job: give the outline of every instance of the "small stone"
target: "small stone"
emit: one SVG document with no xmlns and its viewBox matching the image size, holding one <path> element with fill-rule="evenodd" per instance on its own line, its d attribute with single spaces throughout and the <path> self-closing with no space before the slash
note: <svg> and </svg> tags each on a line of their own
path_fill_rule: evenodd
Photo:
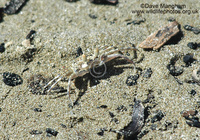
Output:
<svg viewBox="0 0 200 140">
<path fill-rule="evenodd" d="M 3 53 L 5 50 L 5 44 L 3 43 L 1 43 L 0 48 L 0 53 Z"/>
<path fill-rule="evenodd" d="M 67 126 L 63 124 L 59 124 L 63 127 L 61 128 L 67 128 Z"/>
<path fill-rule="evenodd" d="M 115 115 L 111 112 L 109 112 L 109 115 L 113 118 Z"/>
<path fill-rule="evenodd" d="M 186 30 L 192 31 L 193 27 L 189 25 L 185 25 L 184 28 Z"/>
<path fill-rule="evenodd" d="M 6 72 L 4 72 L 3 75 L 3 81 L 6 85 L 11 86 L 15 86 L 19 85 L 23 83 L 23 79 L 18 75 L 14 73 Z"/>
<path fill-rule="evenodd" d="M 116 110 L 120 111 L 124 112 L 122 111 L 127 111 L 127 108 L 123 105 L 121 105 L 119 106 L 118 107 Z"/>
<path fill-rule="evenodd" d="M 82 48 L 80 47 L 78 47 L 77 50 L 76 57 L 78 57 L 83 54 Z"/>
<path fill-rule="evenodd" d="M 104 135 L 104 131 L 102 129 L 101 131 L 97 133 L 97 135 L 102 136 Z"/>
<path fill-rule="evenodd" d="M 34 111 L 37 112 L 42 112 L 42 109 L 38 108 L 34 108 Z"/>
<path fill-rule="evenodd" d="M 32 39 L 36 32 L 35 30 L 31 30 L 27 36 L 26 37 L 27 41 L 28 40 Z"/>
<path fill-rule="evenodd" d="M 107 4 L 116 5 L 118 2 L 118 0 L 91 0 L 89 1 L 95 4 Z"/>
<path fill-rule="evenodd" d="M 41 131 L 37 130 L 33 130 L 30 132 L 28 132 L 32 135 L 38 135 L 44 133 Z"/>
<path fill-rule="evenodd" d="M 197 49 L 197 43 L 190 42 L 186 45 L 190 48 L 193 49 Z"/>
<path fill-rule="evenodd" d="M 132 76 L 134 75 L 132 75 L 127 77 L 126 83 L 128 87 L 129 86 L 136 85 L 137 84 L 137 80 L 139 77 L 138 73 L 137 75 Z"/>
<path fill-rule="evenodd" d="M 190 94 L 193 96 L 196 95 L 196 91 L 195 90 L 191 90 Z"/>
<path fill-rule="evenodd" d="M 107 108 L 107 105 L 101 105 L 100 108 Z"/>
<path fill-rule="evenodd" d="M 200 33 L 200 29 L 195 27 L 192 29 L 192 30 L 194 34 L 199 34 Z"/>
<path fill-rule="evenodd" d="M 144 18 L 142 19 L 137 19 L 127 23 L 127 25 L 134 24 L 132 25 L 137 25 L 141 24 L 141 23 L 146 21 L 146 19 Z"/>
<path fill-rule="evenodd" d="M 193 55 L 188 55 L 190 54 L 186 55 L 183 57 L 183 62 L 187 65 L 185 66 L 190 66 L 192 62 L 193 63 L 195 60 L 193 57 Z"/>
<path fill-rule="evenodd" d="M 89 17 L 93 19 L 96 19 L 98 17 L 96 15 L 90 14 L 89 13 Z"/>
<path fill-rule="evenodd" d="M 152 72 L 151 68 L 148 68 L 144 73 L 143 77 L 148 78 L 150 78 L 152 73 Z"/>
<path fill-rule="evenodd" d="M 56 130 L 49 128 L 46 129 L 47 135 L 48 133 L 54 136 L 57 136 L 58 132 Z"/>
</svg>

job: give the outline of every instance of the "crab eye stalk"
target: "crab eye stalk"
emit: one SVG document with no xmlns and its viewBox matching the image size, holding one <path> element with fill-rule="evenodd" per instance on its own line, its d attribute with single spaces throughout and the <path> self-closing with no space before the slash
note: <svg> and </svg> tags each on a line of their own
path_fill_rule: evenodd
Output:
<svg viewBox="0 0 200 140">
<path fill-rule="evenodd" d="M 99 50 L 100 49 L 96 48 L 94 50 L 94 58 L 97 58 L 99 54 Z"/>
<path fill-rule="evenodd" d="M 87 62 L 87 58 L 85 54 L 82 55 L 82 60 L 83 62 Z"/>
</svg>

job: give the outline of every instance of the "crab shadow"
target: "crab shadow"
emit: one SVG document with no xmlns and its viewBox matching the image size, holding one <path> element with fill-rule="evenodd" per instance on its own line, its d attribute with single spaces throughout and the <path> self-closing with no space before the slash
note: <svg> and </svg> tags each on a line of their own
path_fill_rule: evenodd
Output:
<svg viewBox="0 0 200 140">
<path fill-rule="evenodd" d="M 107 64 L 99 67 L 95 69 L 95 72 L 97 72 L 101 75 L 96 76 L 94 72 L 91 71 L 82 77 L 77 77 L 74 82 L 75 87 L 80 90 L 79 91 L 78 97 L 74 103 L 74 105 L 78 105 L 78 103 L 81 98 L 85 93 L 87 91 L 88 85 L 91 87 L 95 86 L 96 85 L 100 84 L 100 80 L 105 80 L 111 77 L 111 76 L 115 76 L 119 75 L 124 72 L 124 69 L 132 69 L 135 67 L 133 66 L 122 66 L 120 65 L 131 64 L 124 60 L 112 60 L 112 61 L 105 63 Z M 116 67 L 116 66 L 120 66 L 121 67 Z M 106 65 L 106 69 L 105 68 Z"/>
</svg>

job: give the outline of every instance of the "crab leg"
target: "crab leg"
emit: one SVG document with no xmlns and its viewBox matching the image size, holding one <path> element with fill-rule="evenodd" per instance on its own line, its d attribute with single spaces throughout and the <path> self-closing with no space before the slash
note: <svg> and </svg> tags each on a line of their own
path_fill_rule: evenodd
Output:
<svg viewBox="0 0 200 140">
<path fill-rule="evenodd" d="M 123 48 L 111 51 L 106 54 L 107 55 L 109 55 L 120 51 L 127 50 L 138 50 L 135 48 L 130 47 L 126 48 Z"/>
<path fill-rule="evenodd" d="M 60 77 L 60 74 L 58 75 L 53 79 L 50 81 L 49 80 L 49 84 L 48 82 L 44 87 L 44 89 L 48 86 L 55 80 Z"/>
<path fill-rule="evenodd" d="M 110 55 L 105 58 L 100 58 L 102 59 L 106 59 L 101 61 L 105 62 L 104 63 L 112 60 L 113 59 L 120 57 L 124 59 L 133 64 L 136 64 L 134 62 L 127 57 L 121 54 L 112 54 Z"/>
</svg>

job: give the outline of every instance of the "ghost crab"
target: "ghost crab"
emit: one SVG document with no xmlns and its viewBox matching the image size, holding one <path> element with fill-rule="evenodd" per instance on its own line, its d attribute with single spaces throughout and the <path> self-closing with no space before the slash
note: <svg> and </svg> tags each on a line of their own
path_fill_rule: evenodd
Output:
<svg viewBox="0 0 200 140">
<path fill-rule="evenodd" d="M 45 90 L 42 92 L 50 92 L 55 85 L 64 77 L 68 77 L 68 82 L 67 93 L 72 104 L 73 105 L 72 101 L 71 101 L 70 97 L 71 81 L 77 78 L 78 77 L 84 76 L 86 74 L 90 72 L 92 74 L 91 71 L 92 69 L 97 68 L 103 65 L 105 66 L 105 70 L 106 70 L 106 66 L 105 63 L 112 60 L 116 58 L 122 58 L 133 64 L 135 63 L 127 57 L 123 55 L 122 51 L 133 50 L 135 50 L 136 52 L 137 49 L 133 47 L 122 48 L 118 49 L 117 48 L 113 49 L 115 47 L 108 47 L 100 51 L 99 48 L 95 48 L 93 56 L 87 56 L 84 54 L 82 54 L 81 58 L 79 58 L 78 62 L 73 64 L 71 68 L 69 69 L 65 75 L 65 76 L 60 75 L 60 74 L 58 75 L 45 85 L 43 89 Z M 102 75 L 101 75 L 102 77 L 105 73 Z M 102 48 L 102 47 L 100 48 L 101 50 Z M 96 76 L 92 75 L 93 76 L 95 77 Z M 98 78 L 100 78 L 99 76 Z M 50 89 L 49 87 L 50 85 Z M 122 53 L 119 53 L 120 52 Z"/>
</svg>

